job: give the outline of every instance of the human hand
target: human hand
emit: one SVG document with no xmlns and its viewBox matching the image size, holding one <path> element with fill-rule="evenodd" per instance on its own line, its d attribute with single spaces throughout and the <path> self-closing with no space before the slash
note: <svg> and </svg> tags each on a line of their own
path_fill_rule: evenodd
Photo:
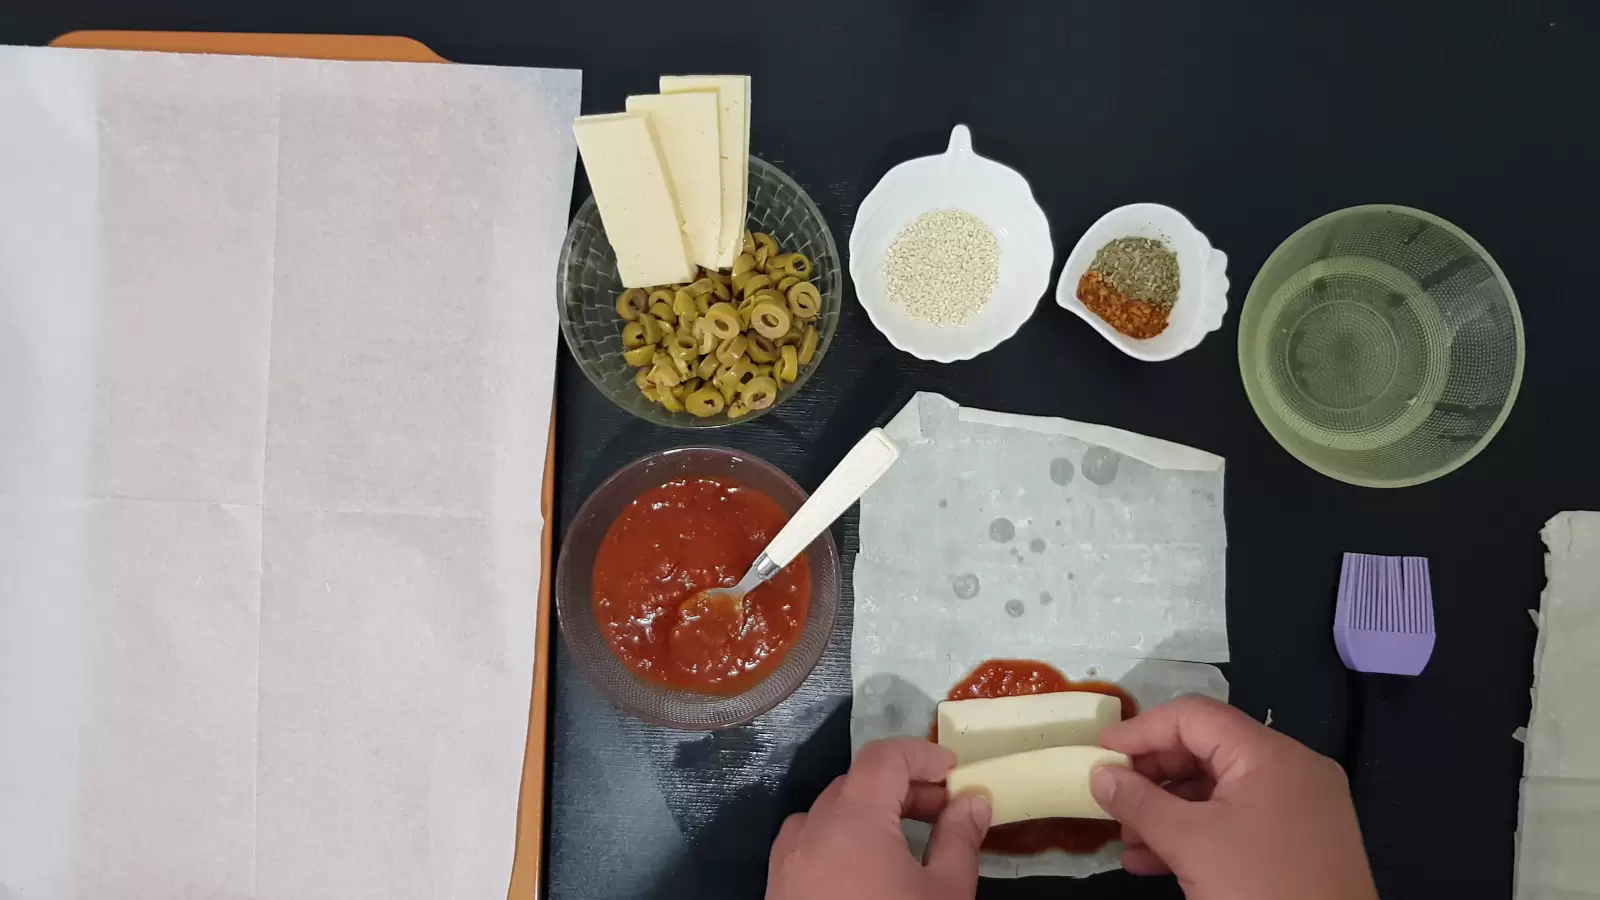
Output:
<svg viewBox="0 0 1600 900">
<path fill-rule="evenodd" d="M 1225 704 L 1190 695 L 1103 730 L 1101 745 L 1131 756 L 1133 769 L 1106 767 L 1093 772 L 1090 787 L 1098 803 L 1123 824 L 1123 868 L 1135 874 L 1176 874 L 1189 900 L 1282 900 L 1377 900 L 1345 774 L 1336 763 Z"/>
<path fill-rule="evenodd" d="M 915 737 L 869 742 L 857 755 L 848 773 L 834 780 L 808 812 L 789 816 L 771 847 L 767 900 L 969 900 L 975 895 L 978 872 L 978 849 L 988 828 L 991 812 L 987 798 L 969 794 L 949 801 L 940 783 L 956 762 L 953 752 Z M 900 827 L 902 817 L 935 821 L 923 862 L 918 862 L 909 852 Z"/>
</svg>

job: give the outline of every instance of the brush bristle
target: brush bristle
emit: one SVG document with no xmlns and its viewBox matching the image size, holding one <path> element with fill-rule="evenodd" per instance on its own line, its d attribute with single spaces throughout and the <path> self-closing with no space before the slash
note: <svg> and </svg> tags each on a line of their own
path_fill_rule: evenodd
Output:
<svg viewBox="0 0 1600 900">
<path fill-rule="evenodd" d="M 1434 633 L 1433 607 L 1428 562 L 1425 557 L 1397 557 L 1355 553 L 1345 553 L 1340 582 L 1338 619 L 1345 627 L 1358 630 L 1416 634 Z"/>
</svg>

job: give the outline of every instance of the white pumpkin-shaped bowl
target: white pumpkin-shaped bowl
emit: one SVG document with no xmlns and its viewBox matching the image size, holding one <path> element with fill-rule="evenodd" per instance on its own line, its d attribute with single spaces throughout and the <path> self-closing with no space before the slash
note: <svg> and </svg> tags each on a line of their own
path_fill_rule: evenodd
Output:
<svg viewBox="0 0 1600 900">
<path fill-rule="evenodd" d="M 1161 204 L 1141 203 L 1114 208 L 1093 224 L 1075 246 L 1064 267 L 1056 289 L 1056 302 L 1089 323 L 1107 340 L 1132 357 L 1146 361 L 1169 360 L 1198 345 L 1207 334 L 1219 328 L 1227 308 L 1227 254 L 1212 247 L 1206 237 L 1179 212 Z M 1153 338 L 1137 339 L 1120 333 L 1079 301 L 1076 288 L 1099 250 L 1110 241 L 1126 237 L 1152 238 L 1164 242 L 1178 257 L 1180 286 L 1167 328 Z"/>
<path fill-rule="evenodd" d="M 946 363 L 973 358 L 1012 336 L 1033 313 L 1048 288 L 1053 255 L 1048 222 L 1024 178 L 1011 168 L 974 153 L 969 128 L 957 124 L 944 154 L 909 160 L 891 169 L 862 201 L 849 239 L 850 271 L 858 299 L 876 328 L 896 347 L 919 358 Z M 966 211 L 981 220 L 994 235 L 999 248 L 998 283 L 985 308 L 961 324 L 941 326 L 914 317 L 887 297 L 882 269 L 890 246 L 902 230 L 925 212 L 952 208 Z"/>
</svg>

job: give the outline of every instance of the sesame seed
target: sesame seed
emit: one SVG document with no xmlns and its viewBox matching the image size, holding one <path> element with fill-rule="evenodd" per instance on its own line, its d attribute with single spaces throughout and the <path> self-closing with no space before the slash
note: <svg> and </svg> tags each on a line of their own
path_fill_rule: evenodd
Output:
<svg viewBox="0 0 1600 900">
<path fill-rule="evenodd" d="M 962 324 L 986 309 L 998 281 L 999 247 L 993 232 L 977 217 L 960 209 L 942 209 L 924 213 L 903 229 L 892 242 L 885 259 L 882 274 L 890 300 L 913 317 L 942 327 Z"/>
</svg>

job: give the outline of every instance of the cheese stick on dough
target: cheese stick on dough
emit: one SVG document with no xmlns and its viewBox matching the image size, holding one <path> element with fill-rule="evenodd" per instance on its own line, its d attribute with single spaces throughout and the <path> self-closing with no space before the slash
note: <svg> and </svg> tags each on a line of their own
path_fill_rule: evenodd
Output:
<svg viewBox="0 0 1600 900">
<path fill-rule="evenodd" d="M 955 768 L 947 776 L 947 787 L 951 796 L 970 791 L 981 792 L 989 798 L 993 811 L 991 825 L 1000 825 L 1018 821 L 1052 817 L 1111 819 L 1090 794 L 1089 781 L 1094 769 L 1106 765 L 1129 766 L 1127 755 L 1096 747 L 1066 745 L 993 758 Z"/>
</svg>

